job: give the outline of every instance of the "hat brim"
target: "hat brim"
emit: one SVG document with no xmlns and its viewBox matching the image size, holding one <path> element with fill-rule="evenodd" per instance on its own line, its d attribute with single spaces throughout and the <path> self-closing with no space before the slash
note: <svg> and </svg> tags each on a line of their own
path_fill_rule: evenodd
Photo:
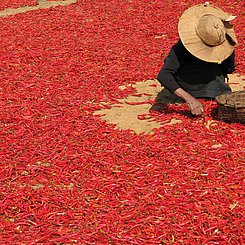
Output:
<svg viewBox="0 0 245 245">
<path fill-rule="evenodd" d="M 226 27 L 226 31 L 227 35 L 229 35 L 231 39 L 227 38 L 221 45 L 215 46 L 209 46 L 204 43 L 199 37 L 196 32 L 196 28 L 198 21 L 203 15 L 210 14 L 215 16 L 219 18 L 224 21 L 230 18 L 231 14 L 226 13 L 220 9 L 215 7 L 208 4 L 198 4 L 188 9 L 184 12 L 180 18 L 178 26 L 178 30 L 180 38 L 183 44 L 188 51 L 196 57 L 202 60 L 209 62 L 220 63 L 231 55 L 234 50 L 234 47 L 237 41 L 233 27 L 230 25 Z M 230 43 L 232 39 L 233 43 Z"/>
</svg>

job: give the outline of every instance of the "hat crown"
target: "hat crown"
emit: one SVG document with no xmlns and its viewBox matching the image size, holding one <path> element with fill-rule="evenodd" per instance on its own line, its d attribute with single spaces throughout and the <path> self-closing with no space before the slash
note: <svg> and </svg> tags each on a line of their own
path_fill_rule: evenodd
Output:
<svg viewBox="0 0 245 245">
<path fill-rule="evenodd" d="M 225 38 L 226 32 L 225 27 L 223 21 L 217 17 L 213 15 L 209 14 L 206 14 L 199 19 L 197 24 L 196 29 L 197 34 L 202 41 L 207 45 L 210 46 L 216 46 L 220 45 L 225 41 L 226 37 Z"/>
<path fill-rule="evenodd" d="M 230 14 L 225 12 L 218 8 L 209 4 L 198 4 L 191 7 L 185 11 L 180 18 L 178 25 L 178 30 L 180 38 L 185 48 L 193 55 L 199 59 L 208 62 L 220 63 L 230 56 L 234 50 L 234 48 L 237 43 L 237 41 L 233 26 L 228 22 L 236 18 Z"/>
</svg>

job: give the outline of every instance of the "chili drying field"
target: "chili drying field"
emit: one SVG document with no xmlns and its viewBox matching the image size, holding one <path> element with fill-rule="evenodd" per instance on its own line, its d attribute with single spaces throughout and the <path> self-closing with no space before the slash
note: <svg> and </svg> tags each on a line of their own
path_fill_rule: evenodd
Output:
<svg viewBox="0 0 245 245">
<path fill-rule="evenodd" d="M 185 9 L 202 1 L 191 0 L 177 1 L 149 0 L 81 0 L 62 6 L 61 1 L 7 0 L 0 3 L 0 10 L 9 9 L 0 16 L 0 33 L 1 37 L 0 52 L 1 65 L 0 74 L 0 130 L 1 157 L 0 166 L 0 244 L 172 244 L 244 244 L 244 196 L 245 126 L 238 123 L 226 123 L 218 120 L 216 101 L 201 101 L 206 108 L 203 117 L 192 117 L 185 103 L 168 103 L 159 96 L 165 93 L 155 79 L 165 57 L 171 47 L 178 39 L 177 26 L 179 17 Z M 236 82 L 230 81 L 242 90 L 245 63 L 244 46 L 245 7 L 243 1 L 219 0 L 214 5 L 237 16 L 234 25 L 239 44 L 236 50 Z M 135 123 L 148 130 L 138 130 L 134 127 L 125 127 Z M 109 117 L 119 120 L 110 121 L 106 116 L 113 108 L 115 113 Z M 54 6 L 43 7 L 44 2 L 57 2 Z M 21 12 L 17 11 L 27 6 L 32 7 Z M 121 115 L 120 108 L 126 109 Z"/>
</svg>

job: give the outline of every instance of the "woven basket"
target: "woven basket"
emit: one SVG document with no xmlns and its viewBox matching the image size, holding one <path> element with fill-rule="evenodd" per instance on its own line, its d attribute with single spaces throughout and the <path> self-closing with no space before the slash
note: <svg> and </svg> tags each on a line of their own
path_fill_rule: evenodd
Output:
<svg viewBox="0 0 245 245">
<path fill-rule="evenodd" d="M 218 115 L 220 120 L 231 122 L 239 122 L 245 124 L 245 90 L 243 91 L 231 92 L 231 93 L 219 95 L 216 98 L 218 105 Z"/>
</svg>

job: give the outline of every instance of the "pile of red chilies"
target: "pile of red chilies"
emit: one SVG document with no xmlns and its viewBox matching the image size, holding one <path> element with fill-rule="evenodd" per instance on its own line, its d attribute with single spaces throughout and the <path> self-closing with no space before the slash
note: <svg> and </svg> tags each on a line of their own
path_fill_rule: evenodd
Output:
<svg viewBox="0 0 245 245">
<path fill-rule="evenodd" d="M 0 58 L 1 62 L 0 79 L 0 179 L 0 244 L 7 244 L 206 244 L 244 244 L 244 194 L 245 126 L 238 123 L 228 123 L 217 120 L 217 104 L 213 101 L 202 101 L 206 110 L 202 117 L 191 117 L 186 104 L 159 105 L 162 110 L 150 112 L 151 119 L 163 124 L 151 134 L 137 134 L 129 130 L 119 130 L 94 115 L 94 111 L 102 108 L 101 102 L 111 105 L 134 92 L 132 86 L 122 91 L 119 86 L 133 84 L 139 81 L 155 78 L 170 48 L 178 38 L 177 29 L 178 17 L 187 8 L 202 1 L 166 1 L 132 0 L 94 1 L 80 0 L 75 4 L 29 12 L 0 19 Z M 234 22 L 239 44 L 236 50 L 237 73 L 243 74 L 245 62 L 244 57 L 244 6 L 242 1 L 220 1 L 215 5 L 238 16 Z M 173 118 L 183 122 L 169 125 Z"/>
</svg>

